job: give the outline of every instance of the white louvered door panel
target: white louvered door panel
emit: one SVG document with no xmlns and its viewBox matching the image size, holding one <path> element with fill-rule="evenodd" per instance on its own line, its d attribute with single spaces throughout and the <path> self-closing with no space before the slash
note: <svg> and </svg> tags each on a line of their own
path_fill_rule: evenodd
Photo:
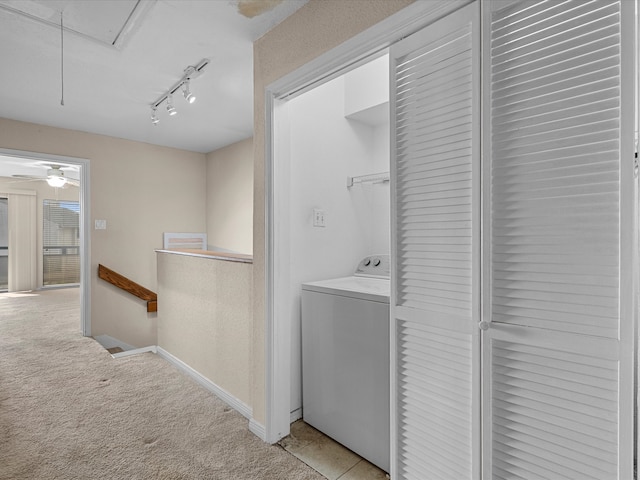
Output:
<svg viewBox="0 0 640 480">
<path fill-rule="evenodd" d="M 392 296 L 392 341 L 394 345 L 392 384 L 392 435 L 395 461 L 392 465 L 392 478 L 423 480 L 480 479 L 479 338 L 477 326 L 479 314 L 480 177 L 479 172 L 479 5 L 467 6 L 393 46 L 391 54 L 392 162 L 393 233 L 392 237 L 394 264 Z"/>
<path fill-rule="evenodd" d="M 494 480 L 633 479 L 633 396 L 632 392 L 633 352 L 631 257 L 633 170 L 633 53 L 633 2 L 614 0 L 539 1 L 491 3 L 485 11 L 485 125 L 491 126 L 485 138 L 485 317 L 491 320 L 490 329 L 483 334 L 484 381 L 484 478 Z"/>
</svg>

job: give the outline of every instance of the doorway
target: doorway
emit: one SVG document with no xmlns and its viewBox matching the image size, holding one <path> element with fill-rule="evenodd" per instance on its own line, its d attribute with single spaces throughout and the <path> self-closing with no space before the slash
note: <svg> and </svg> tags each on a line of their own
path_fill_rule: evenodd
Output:
<svg viewBox="0 0 640 480">
<path fill-rule="evenodd" d="M 46 165 L 53 164 L 70 166 L 77 170 L 78 189 L 76 227 L 75 231 L 78 236 L 75 247 L 77 255 L 75 261 L 79 262 L 80 314 L 81 323 L 80 328 L 83 336 L 91 336 L 90 305 L 90 224 L 90 162 L 86 159 L 6 149 L 0 149 L 0 162 L 5 170 L 4 176 L 11 174 L 6 164 L 17 165 L 22 165 L 23 171 L 26 165 Z M 41 288 L 43 282 L 36 282 Z M 43 250 L 39 252 L 41 258 Z M 45 166 L 44 173 L 48 172 Z M 38 207 L 43 209 L 43 204 Z M 37 225 L 33 225 L 34 231 Z M 36 222 L 34 213 L 34 223 Z"/>
<path fill-rule="evenodd" d="M 288 212 L 289 176 L 289 166 L 291 158 L 291 127 L 289 115 L 289 100 L 350 71 L 378 56 L 391 44 L 459 8 L 460 3 L 440 2 L 417 2 L 330 52 L 269 86 L 266 92 L 267 108 L 266 151 L 265 166 L 267 174 L 267 267 L 267 310 L 266 327 L 267 345 L 266 426 L 265 439 L 273 443 L 288 434 L 291 420 L 291 399 L 292 341 L 291 306 L 297 293 L 291 290 L 291 279 L 284 266 L 289 265 L 291 242 L 291 220 Z"/>
<path fill-rule="evenodd" d="M 291 305 L 291 421 L 299 419 L 302 405 L 301 364 L 301 287 L 304 283 L 354 275 L 355 266 L 366 256 L 377 255 L 389 256 L 389 181 L 388 55 L 382 55 L 343 75 L 302 94 L 288 102 L 288 117 L 291 124 L 290 144 L 291 158 L 287 174 L 289 178 L 288 208 L 290 234 L 289 265 L 287 274 L 290 279 Z M 379 174 L 379 181 L 366 181 L 371 174 Z"/>
</svg>

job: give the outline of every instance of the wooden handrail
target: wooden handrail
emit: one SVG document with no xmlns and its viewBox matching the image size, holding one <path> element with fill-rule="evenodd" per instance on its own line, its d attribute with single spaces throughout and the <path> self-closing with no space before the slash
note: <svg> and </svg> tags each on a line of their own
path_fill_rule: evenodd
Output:
<svg viewBox="0 0 640 480">
<path fill-rule="evenodd" d="M 124 276 L 100 264 L 98 266 L 98 277 L 108 282 L 117 287 L 126 291 L 147 302 L 147 312 L 157 312 L 157 294 L 136 283 Z"/>
</svg>

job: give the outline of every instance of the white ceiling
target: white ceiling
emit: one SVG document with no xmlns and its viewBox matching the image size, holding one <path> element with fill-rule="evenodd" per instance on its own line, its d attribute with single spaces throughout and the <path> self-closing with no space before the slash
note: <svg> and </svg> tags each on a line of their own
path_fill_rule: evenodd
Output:
<svg viewBox="0 0 640 480">
<path fill-rule="evenodd" d="M 309 0 L 0 0 L 0 117 L 95 133 L 205 153 L 249 137 L 253 135 L 253 42 Z M 151 104 L 179 80 L 188 66 L 194 66 L 206 58 L 211 60 L 202 75 L 190 82 L 197 101 L 189 106 L 178 91 L 173 102 L 179 113 L 169 119 L 163 103 L 158 110 L 159 124 L 155 126 L 150 122 Z M 60 14 L 62 10 L 65 29 L 61 48 Z M 60 103 L 64 92 L 64 106 Z"/>
</svg>

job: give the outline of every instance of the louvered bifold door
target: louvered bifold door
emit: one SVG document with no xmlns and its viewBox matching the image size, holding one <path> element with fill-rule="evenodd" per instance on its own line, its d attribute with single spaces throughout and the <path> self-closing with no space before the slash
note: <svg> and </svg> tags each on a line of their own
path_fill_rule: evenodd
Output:
<svg viewBox="0 0 640 480">
<path fill-rule="evenodd" d="M 474 4 L 452 14 L 394 46 L 391 51 L 392 167 L 393 194 L 392 250 L 395 262 L 392 283 L 392 430 L 393 445 L 392 479 L 463 480 L 480 478 L 479 451 L 479 338 L 477 327 L 479 308 L 479 120 L 479 6 Z"/>
<path fill-rule="evenodd" d="M 632 243 L 634 224 L 633 132 L 634 2 L 605 0 L 484 2 L 485 104 L 485 181 L 485 320 L 490 319 L 490 327 L 483 333 L 484 411 L 484 478 L 494 480 L 578 479 L 583 480 L 629 480 L 633 477 L 633 308 Z"/>
</svg>

